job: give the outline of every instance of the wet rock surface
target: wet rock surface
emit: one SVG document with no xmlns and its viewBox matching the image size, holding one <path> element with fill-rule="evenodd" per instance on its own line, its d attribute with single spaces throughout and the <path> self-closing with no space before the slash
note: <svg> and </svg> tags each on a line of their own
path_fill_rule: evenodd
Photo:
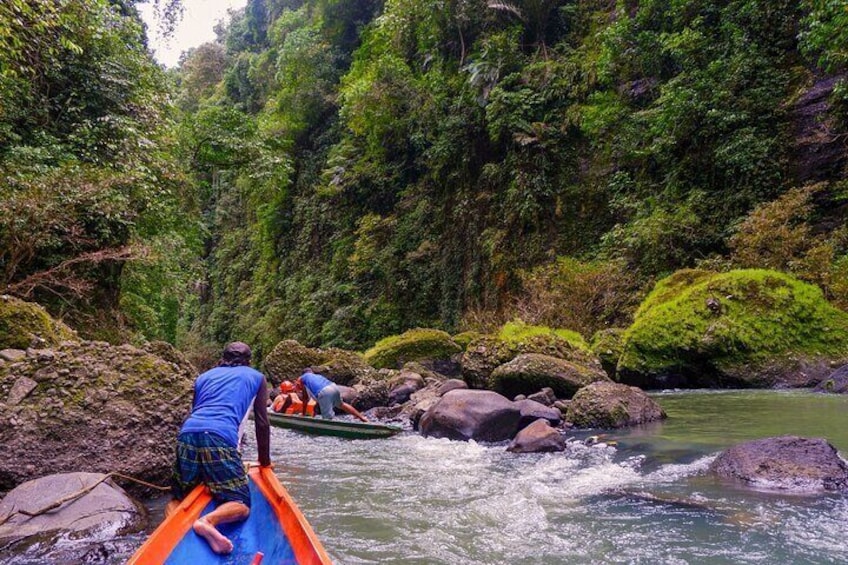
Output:
<svg viewBox="0 0 848 565">
<path fill-rule="evenodd" d="M 581 389 L 569 403 L 565 421 L 582 428 L 617 428 L 641 424 L 666 418 L 666 414 L 658 404 L 639 388 L 611 382 L 595 382 Z"/>
<path fill-rule="evenodd" d="M 555 452 L 565 451 L 566 445 L 566 441 L 564 436 L 550 425 L 546 420 L 537 420 L 519 432 L 507 448 L 507 451 L 518 453 Z"/>
<path fill-rule="evenodd" d="M 750 441 L 737 445 L 721 453 L 710 467 L 710 471 L 720 477 L 763 488 L 804 492 L 835 491 L 843 492 L 848 490 L 848 466 L 839 456 L 835 448 L 824 439 L 783 436 Z"/>
<path fill-rule="evenodd" d="M 459 440 L 469 440 L 497 442 L 513 438 L 517 431 L 520 418 L 520 409 L 510 400 L 492 391 L 468 390 L 453 390 L 440 398 L 421 418 L 419 424 L 422 435 Z"/>
<path fill-rule="evenodd" d="M 96 485 L 92 490 L 73 500 L 68 501 L 37 516 L 29 516 L 21 512 L 35 513 L 50 507 L 54 504 L 93 485 L 106 476 L 98 473 L 75 472 L 50 475 L 23 483 L 7 494 L 0 504 L 0 520 L 9 517 L 0 527 L 0 545 L 26 542 L 29 538 L 42 543 L 50 536 L 70 535 L 80 539 L 95 530 L 105 529 L 116 534 L 143 530 L 147 523 L 147 513 L 118 486 L 108 480 Z"/>
</svg>

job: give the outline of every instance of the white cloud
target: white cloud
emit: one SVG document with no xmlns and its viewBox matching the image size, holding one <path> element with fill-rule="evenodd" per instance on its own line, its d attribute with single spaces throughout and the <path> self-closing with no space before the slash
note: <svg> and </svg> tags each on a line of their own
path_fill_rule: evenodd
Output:
<svg viewBox="0 0 848 565">
<path fill-rule="evenodd" d="M 149 44 L 157 61 L 168 67 L 173 67 L 177 65 L 180 55 L 184 51 L 215 39 L 215 35 L 213 29 L 217 22 L 227 18 L 227 10 L 232 9 L 239 9 L 246 5 L 247 0 L 183 0 L 185 11 L 172 37 L 168 39 L 161 37 L 158 31 L 158 22 L 155 16 L 152 4 L 146 3 L 138 6 L 140 12 L 148 27 Z"/>
</svg>

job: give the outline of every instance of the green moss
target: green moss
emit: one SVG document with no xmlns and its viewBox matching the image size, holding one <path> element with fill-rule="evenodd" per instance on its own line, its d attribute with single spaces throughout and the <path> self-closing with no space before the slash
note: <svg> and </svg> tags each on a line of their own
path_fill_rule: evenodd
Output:
<svg viewBox="0 0 848 565">
<path fill-rule="evenodd" d="M 623 328 L 609 328 L 595 333 L 592 338 L 590 344 L 592 350 L 599 358 L 604 369 L 611 378 L 615 375 L 615 370 L 623 349 L 623 338 L 626 330 Z"/>
<path fill-rule="evenodd" d="M 25 349 L 33 345 L 33 341 L 44 340 L 43 344 L 47 346 L 53 346 L 63 341 L 77 339 L 75 332 L 64 324 L 51 318 L 41 306 L 8 296 L 0 296 L 0 349 L 8 348 Z"/>
<path fill-rule="evenodd" d="M 376 368 L 399 368 L 408 361 L 418 361 L 434 359 L 446 359 L 457 353 L 461 352 L 462 348 L 452 340 L 450 335 L 440 330 L 415 328 L 399 335 L 392 336 L 382 339 L 364 353 L 363 357 L 367 363 Z"/>
<path fill-rule="evenodd" d="M 640 305 L 634 317 L 637 318 L 658 304 L 662 304 L 673 298 L 685 289 L 700 281 L 707 279 L 716 275 L 714 272 L 705 270 L 691 269 L 683 269 L 659 281 L 651 292 Z"/>
<path fill-rule="evenodd" d="M 483 335 L 478 332 L 472 331 L 466 331 L 452 336 L 452 340 L 464 350 L 473 341 L 477 339 Z"/>
<path fill-rule="evenodd" d="M 827 302 L 819 288 L 778 272 L 765 270 L 739 270 L 727 273 L 695 276 L 689 286 L 662 281 L 648 299 L 653 302 L 649 308 L 641 308 L 635 322 L 625 333 L 623 351 L 617 370 L 636 374 L 691 373 L 710 371 L 727 374 L 742 366 L 751 369 L 768 365 L 785 356 L 842 359 L 848 356 L 848 315 Z"/>
<path fill-rule="evenodd" d="M 578 333 L 574 331 L 565 329 L 553 329 L 548 327 L 529 325 L 520 320 L 516 320 L 503 325 L 496 336 L 503 341 L 510 344 L 517 344 L 524 343 L 535 337 L 554 337 L 562 339 L 566 341 L 573 346 L 586 351 L 591 351 L 584 338 Z"/>
</svg>

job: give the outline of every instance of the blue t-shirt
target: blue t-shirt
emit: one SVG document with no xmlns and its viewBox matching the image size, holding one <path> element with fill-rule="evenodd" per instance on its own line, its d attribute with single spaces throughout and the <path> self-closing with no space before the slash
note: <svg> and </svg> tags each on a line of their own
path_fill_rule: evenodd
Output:
<svg viewBox="0 0 848 565">
<path fill-rule="evenodd" d="M 309 372 L 307 372 L 300 377 L 305 387 L 312 398 L 316 398 L 320 391 L 330 385 L 334 384 L 333 382 L 321 375 Z"/>
<path fill-rule="evenodd" d="M 264 379 L 263 374 L 247 366 L 238 366 L 234 367 L 216 367 L 200 375 L 195 382 L 195 394 L 192 412 L 181 429 L 181 433 L 192 432 L 212 432 L 224 439 L 230 445 L 237 448 L 239 439 L 238 434 L 240 424 L 251 407 Z"/>
</svg>

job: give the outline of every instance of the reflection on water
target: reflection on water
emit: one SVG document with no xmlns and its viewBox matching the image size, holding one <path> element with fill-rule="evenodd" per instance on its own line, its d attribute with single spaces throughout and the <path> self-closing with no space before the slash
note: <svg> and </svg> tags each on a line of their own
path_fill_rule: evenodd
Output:
<svg viewBox="0 0 848 565">
<path fill-rule="evenodd" d="M 598 432 L 575 434 L 564 454 L 508 454 L 503 446 L 423 438 L 411 433 L 384 440 L 351 440 L 306 436 L 286 430 L 272 429 L 272 454 L 278 474 L 308 518 L 337 564 L 489 564 L 522 563 L 551 564 L 612 563 L 848 563 L 848 542 L 845 535 L 848 518 L 848 496 L 798 496 L 740 490 L 716 482 L 702 473 L 720 449 L 747 439 L 786 434 L 824 437 L 848 453 L 848 398 L 797 392 L 667 392 L 655 396 L 669 414 L 669 420 L 658 425 L 609 434 L 601 439 L 618 442 L 615 447 L 601 443 L 589 446 L 581 440 Z M 103 562 L 122 563 L 142 539 L 126 538 L 124 551 Z"/>
</svg>

